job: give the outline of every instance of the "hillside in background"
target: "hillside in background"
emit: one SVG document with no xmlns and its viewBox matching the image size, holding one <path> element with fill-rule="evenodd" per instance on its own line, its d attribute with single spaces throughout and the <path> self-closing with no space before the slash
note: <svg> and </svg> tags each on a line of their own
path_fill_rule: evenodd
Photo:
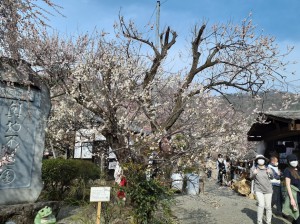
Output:
<svg viewBox="0 0 300 224">
<path fill-rule="evenodd" d="M 268 92 L 259 94 L 259 97 L 253 97 L 249 94 L 242 93 L 230 94 L 226 95 L 224 100 L 228 101 L 234 106 L 235 110 L 243 112 L 247 114 L 252 114 L 255 109 L 259 112 L 273 111 L 284 110 L 300 110 L 299 94 L 296 94 L 283 92 L 273 91 Z"/>
</svg>

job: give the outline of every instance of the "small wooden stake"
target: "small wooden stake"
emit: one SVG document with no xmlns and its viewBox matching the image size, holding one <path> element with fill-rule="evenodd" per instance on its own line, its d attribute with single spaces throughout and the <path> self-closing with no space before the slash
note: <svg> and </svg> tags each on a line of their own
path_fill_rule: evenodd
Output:
<svg viewBox="0 0 300 224">
<path fill-rule="evenodd" d="M 97 211 L 97 213 L 96 224 L 100 224 L 101 214 L 101 202 L 102 201 L 98 202 Z"/>
</svg>

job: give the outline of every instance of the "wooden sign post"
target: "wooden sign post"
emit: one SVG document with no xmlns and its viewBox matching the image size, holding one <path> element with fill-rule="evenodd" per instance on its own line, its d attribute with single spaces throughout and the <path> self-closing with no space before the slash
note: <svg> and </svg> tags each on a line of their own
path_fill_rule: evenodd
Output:
<svg viewBox="0 0 300 224">
<path fill-rule="evenodd" d="M 90 198 L 90 202 L 98 202 L 97 211 L 96 224 L 100 224 L 101 214 L 101 202 L 105 202 L 110 201 L 110 192 L 111 188 L 109 187 L 91 187 Z"/>
<path fill-rule="evenodd" d="M 97 209 L 97 215 L 96 220 L 96 224 L 100 224 L 101 216 L 101 202 L 98 202 Z"/>
</svg>

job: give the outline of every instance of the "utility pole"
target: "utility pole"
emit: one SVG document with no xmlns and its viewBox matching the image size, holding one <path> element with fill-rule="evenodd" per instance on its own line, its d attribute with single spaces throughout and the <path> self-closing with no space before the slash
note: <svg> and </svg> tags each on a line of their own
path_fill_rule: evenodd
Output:
<svg viewBox="0 0 300 224">
<path fill-rule="evenodd" d="M 156 47 L 159 51 L 160 49 L 160 44 L 159 29 L 160 23 L 159 25 L 160 19 L 160 1 L 157 1 L 156 12 Z"/>
</svg>

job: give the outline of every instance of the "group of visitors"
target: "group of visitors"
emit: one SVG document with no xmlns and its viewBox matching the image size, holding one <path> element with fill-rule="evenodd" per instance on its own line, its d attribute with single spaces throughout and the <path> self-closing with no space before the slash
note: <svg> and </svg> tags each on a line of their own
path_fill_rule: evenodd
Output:
<svg viewBox="0 0 300 224">
<path fill-rule="evenodd" d="M 258 155 L 255 157 L 253 165 L 250 170 L 250 178 L 253 182 L 253 190 L 258 203 L 257 212 L 257 223 L 262 224 L 263 220 L 264 210 L 266 210 L 266 223 L 271 224 L 272 214 L 272 208 L 276 205 L 276 216 L 289 216 L 293 218 L 293 224 L 300 224 L 299 208 L 298 208 L 300 201 L 300 172 L 298 168 L 298 157 L 294 154 L 287 155 L 287 167 L 281 170 L 278 168 L 279 162 L 278 154 L 273 153 L 269 158 L 269 159 L 262 155 Z M 238 165 L 234 166 L 231 160 L 227 158 L 225 160 L 222 154 L 219 154 L 216 164 L 217 174 L 217 183 L 222 186 L 225 186 L 233 180 L 237 169 L 243 174 L 243 170 Z M 206 167 L 207 169 L 207 177 L 211 178 L 213 166 L 210 159 Z"/>
<path fill-rule="evenodd" d="M 290 216 L 294 219 L 293 224 L 300 224 L 300 221 L 298 205 L 300 201 L 300 173 L 298 169 L 298 159 L 295 154 L 291 154 L 287 156 L 288 167 L 282 172 L 278 169 L 278 157 L 274 154 L 269 159 L 262 155 L 257 155 L 254 161 L 254 165 L 250 172 L 250 177 L 254 182 L 254 191 L 256 198 L 258 202 L 257 215 L 257 223 L 262 224 L 263 220 L 264 210 L 266 210 L 266 220 L 267 224 L 271 224 L 272 214 L 272 208 L 275 204 L 278 215 L 282 215 L 282 214 Z"/>
</svg>

